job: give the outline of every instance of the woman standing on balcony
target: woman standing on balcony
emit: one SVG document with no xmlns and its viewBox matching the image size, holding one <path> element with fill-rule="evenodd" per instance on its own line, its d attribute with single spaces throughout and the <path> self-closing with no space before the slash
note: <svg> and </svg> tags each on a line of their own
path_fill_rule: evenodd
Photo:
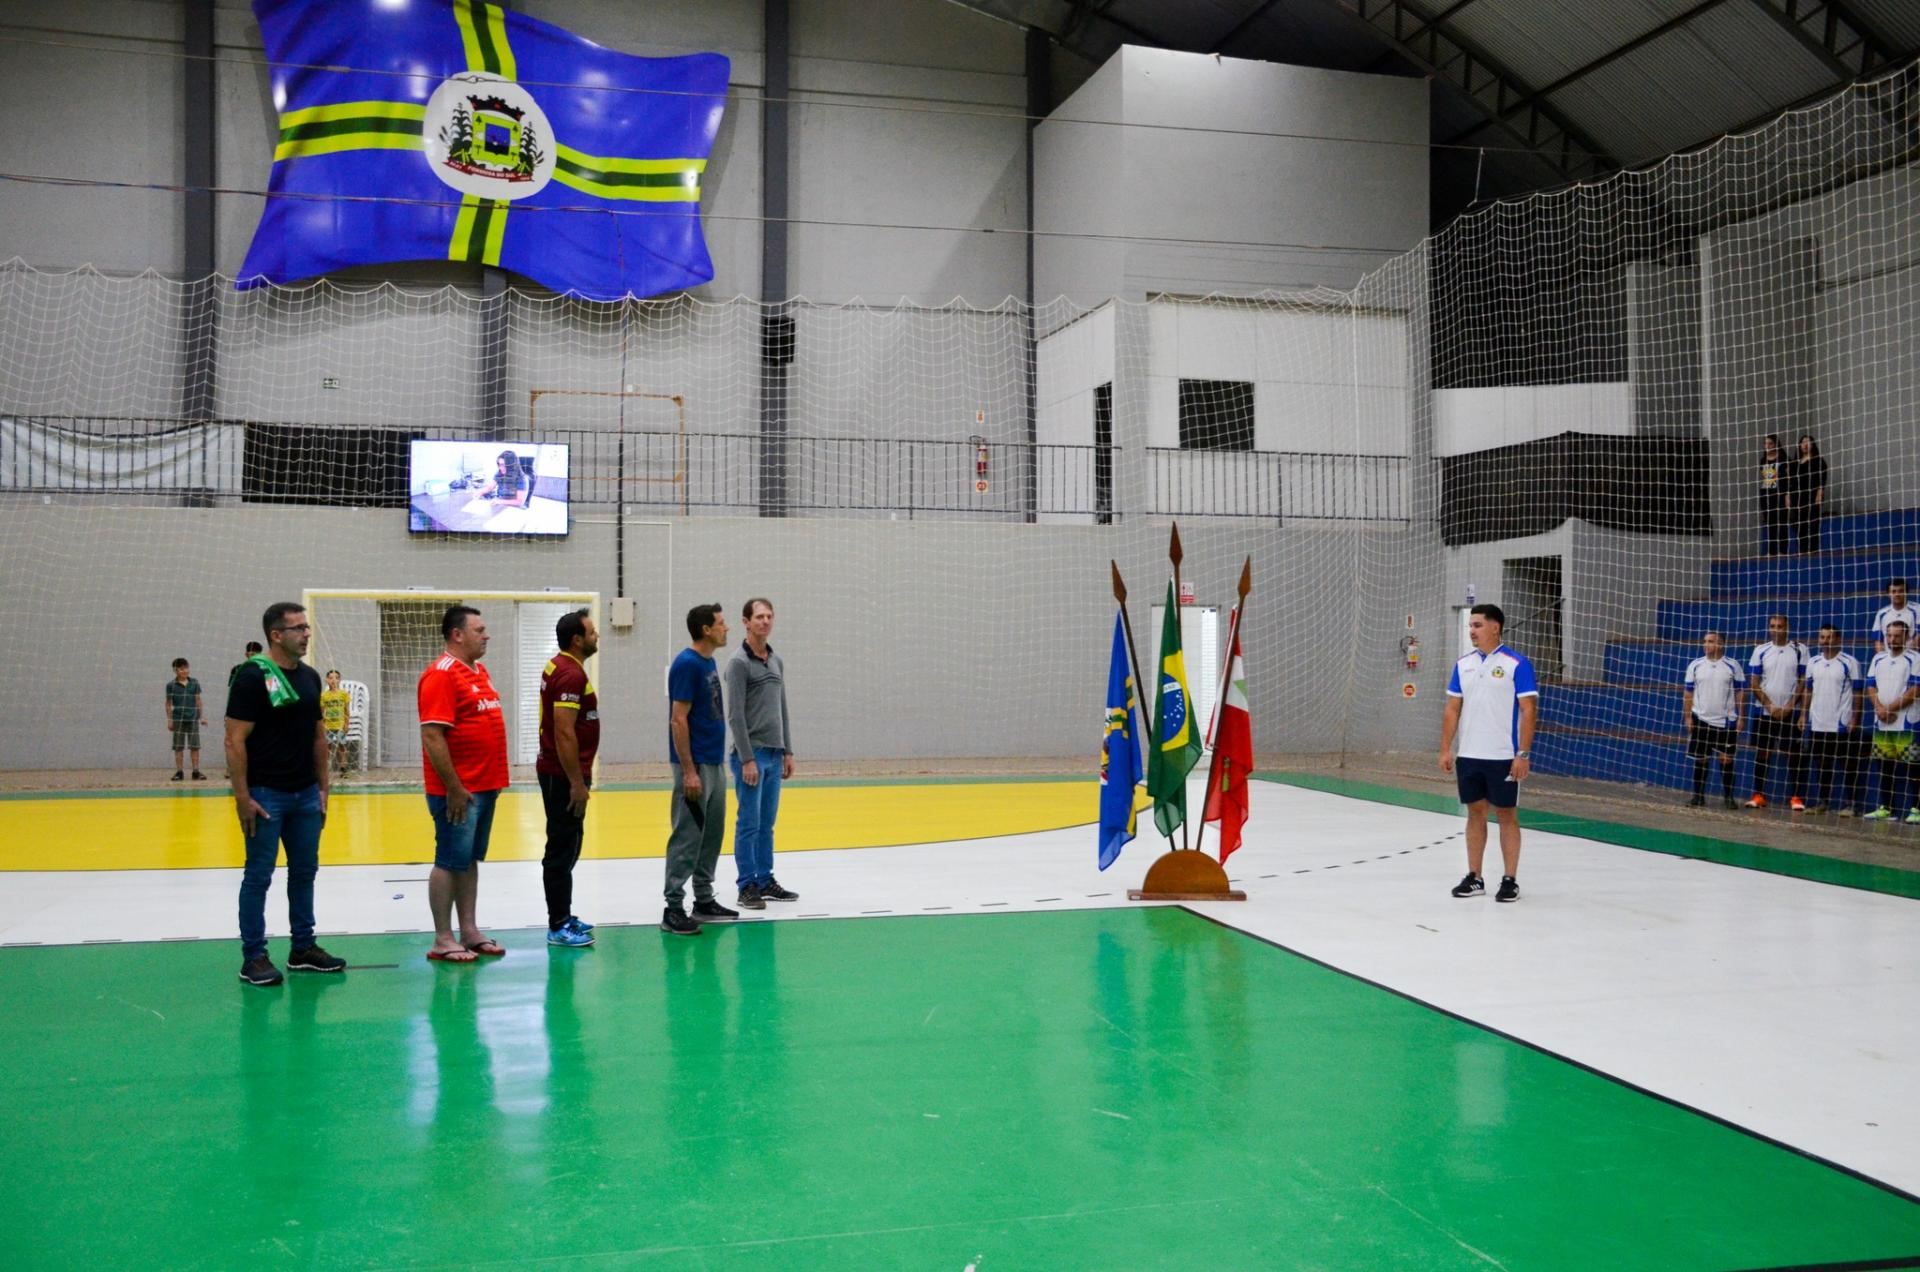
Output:
<svg viewBox="0 0 1920 1272">
<path fill-rule="evenodd" d="M 1786 550 L 1787 513 L 1784 496 L 1784 484 L 1788 473 L 1789 463 L 1776 435 L 1768 434 L 1763 441 L 1763 455 L 1759 472 L 1760 479 L 1759 494 L 1764 550 L 1767 555 L 1783 554 Z"/>
<path fill-rule="evenodd" d="M 1799 438 L 1797 460 L 1790 467 L 1783 482 L 1787 515 L 1795 531 L 1798 552 L 1802 554 L 1818 553 L 1820 545 L 1820 526 L 1829 466 L 1820 454 L 1815 439 L 1808 433 Z"/>
</svg>

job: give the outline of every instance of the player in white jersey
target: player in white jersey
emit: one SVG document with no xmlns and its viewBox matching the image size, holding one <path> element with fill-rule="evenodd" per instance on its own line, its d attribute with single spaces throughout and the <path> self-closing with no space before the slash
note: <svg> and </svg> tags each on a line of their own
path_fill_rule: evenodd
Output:
<svg viewBox="0 0 1920 1272">
<path fill-rule="evenodd" d="M 1788 759 L 1790 809 L 1803 812 L 1805 807 L 1799 793 L 1804 777 L 1799 745 L 1798 701 L 1807 657 L 1806 646 L 1790 639 L 1789 621 L 1784 614 L 1773 614 L 1768 621 L 1769 640 L 1755 647 L 1748 662 L 1749 687 L 1755 711 L 1750 729 L 1755 754 L 1752 797 L 1745 803 L 1748 808 L 1765 808 L 1770 759 L 1776 750 Z"/>
<path fill-rule="evenodd" d="M 1913 791 L 1914 769 L 1912 754 L 1915 724 L 1920 723 L 1920 658 L 1907 648 L 1911 627 L 1903 620 L 1892 620 L 1885 628 L 1886 649 L 1874 656 L 1866 676 L 1867 700 L 1875 719 L 1874 747 L 1879 764 L 1881 803 L 1866 819 L 1880 821 L 1893 820 L 1898 803 L 1908 803 L 1907 822 L 1920 826 L 1920 800 Z"/>
<path fill-rule="evenodd" d="M 1500 902 L 1518 901 L 1517 870 L 1522 838 L 1517 817 L 1518 785 L 1530 772 L 1530 748 L 1537 718 L 1538 688 L 1530 661 L 1501 643 L 1505 615 L 1497 605 L 1480 604 L 1470 610 L 1469 632 L 1475 648 L 1457 661 L 1449 682 L 1440 743 L 1439 767 L 1456 775 L 1460 801 L 1467 807 L 1466 841 L 1469 870 L 1451 894 L 1459 899 L 1485 895 L 1481 871 L 1486 843 L 1488 810 L 1491 806 L 1499 823 L 1504 873 L 1495 899 Z M 1458 759 L 1454 754 L 1456 731 L 1459 742 Z"/>
<path fill-rule="evenodd" d="M 1859 700 L 1864 674 L 1856 658 L 1840 648 L 1840 632 L 1829 623 L 1818 630 L 1818 651 L 1808 659 L 1801 699 L 1808 726 L 1811 776 L 1809 812 L 1821 811 L 1822 805 L 1844 818 L 1868 811 L 1861 783 L 1866 740 Z"/>
<path fill-rule="evenodd" d="M 1889 604 L 1877 610 L 1870 632 L 1876 653 L 1886 649 L 1885 628 L 1891 621 L 1903 621 L 1908 625 L 1909 637 L 1908 644 L 1912 645 L 1912 634 L 1920 631 L 1920 606 L 1908 601 L 1908 580 L 1902 577 L 1890 579 L 1886 589 Z"/>
<path fill-rule="evenodd" d="M 1720 632 L 1708 631 L 1703 638 L 1704 655 L 1691 661 L 1684 675 L 1683 707 L 1688 728 L 1688 753 L 1694 760 L 1694 793 L 1689 806 L 1704 807 L 1706 778 L 1711 757 L 1719 757 L 1725 807 L 1738 808 L 1734 795 L 1734 760 L 1738 737 L 1738 725 L 1745 680 L 1735 660 L 1724 657 L 1724 641 Z"/>
</svg>

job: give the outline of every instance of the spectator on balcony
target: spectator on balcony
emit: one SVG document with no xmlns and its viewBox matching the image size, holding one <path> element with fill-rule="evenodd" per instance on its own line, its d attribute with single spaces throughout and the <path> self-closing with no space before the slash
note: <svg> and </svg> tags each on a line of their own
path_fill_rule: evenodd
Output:
<svg viewBox="0 0 1920 1272">
<path fill-rule="evenodd" d="M 1786 548 L 1787 511 L 1784 499 L 1784 483 L 1787 477 L 1788 460 L 1781 448 L 1777 435 L 1767 434 L 1763 441 L 1763 454 L 1759 470 L 1760 482 L 1758 491 L 1764 549 L 1767 555 L 1783 554 Z"/>
<path fill-rule="evenodd" d="M 1828 475 L 1828 462 L 1821 456 L 1815 439 L 1808 433 L 1799 438 L 1797 459 L 1788 467 L 1781 485 L 1788 519 L 1794 530 L 1797 550 L 1800 554 L 1818 553 L 1820 545 L 1820 526 Z"/>
<path fill-rule="evenodd" d="M 1874 656 L 1867 673 L 1866 696 L 1875 718 L 1874 748 L 1878 758 L 1881 799 L 1878 807 L 1866 815 L 1866 820 L 1889 821 L 1896 817 L 1895 808 L 1904 801 L 1908 807 L 1906 822 L 1920 825 L 1920 793 L 1914 790 L 1913 738 L 1915 725 L 1920 723 L 1920 658 L 1906 648 L 1912 629 L 1905 620 L 1893 620 L 1884 629 L 1886 648 Z"/>
<path fill-rule="evenodd" d="M 1857 700 L 1865 679 L 1858 660 L 1840 648 L 1840 631 L 1830 623 L 1818 630 L 1818 652 L 1808 658 L 1802 694 L 1808 727 L 1812 783 L 1806 789 L 1811 798 L 1807 812 L 1821 811 L 1822 806 L 1844 818 L 1868 811 L 1862 779 L 1867 744 Z"/>
<path fill-rule="evenodd" d="M 1870 633 L 1876 654 L 1886 648 L 1885 631 L 1890 622 L 1899 621 L 1907 624 L 1909 634 L 1920 630 L 1920 606 L 1908 601 L 1908 580 L 1903 577 L 1891 579 L 1887 584 L 1886 593 L 1889 603 L 1877 612 Z"/>
<path fill-rule="evenodd" d="M 1725 808 L 1738 808 L 1734 793 L 1734 761 L 1744 681 L 1734 660 L 1724 657 L 1724 639 L 1718 631 L 1708 631 L 1703 638 L 1703 656 L 1693 660 L 1685 671 L 1683 705 L 1689 730 L 1688 753 L 1694 760 L 1694 794 L 1688 806 L 1704 806 L 1706 777 L 1711 758 L 1717 757 L 1720 764 Z"/>
<path fill-rule="evenodd" d="M 1788 792 L 1792 811 L 1805 811 L 1799 792 L 1804 775 L 1801 764 L 1798 715 L 1799 696 L 1807 661 L 1807 647 L 1790 639 L 1789 619 L 1783 614 L 1773 614 L 1768 621 L 1769 639 L 1753 649 L 1748 665 L 1749 683 L 1755 713 L 1749 733 L 1755 750 L 1753 794 L 1745 806 L 1751 809 L 1765 808 L 1771 756 L 1778 751 L 1789 761 Z"/>
</svg>

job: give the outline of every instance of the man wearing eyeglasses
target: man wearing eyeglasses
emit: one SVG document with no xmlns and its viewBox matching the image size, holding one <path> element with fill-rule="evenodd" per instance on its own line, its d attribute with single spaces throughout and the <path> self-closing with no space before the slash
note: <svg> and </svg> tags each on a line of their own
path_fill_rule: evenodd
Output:
<svg viewBox="0 0 1920 1272">
<path fill-rule="evenodd" d="M 239 896 L 239 921 L 243 951 L 242 980 L 254 986 L 277 986 L 284 979 L 268 955 L 264 904 L 280 849 L 285 850 L 291 950 L 286 966 L 299 972 L 338 973 L 347 964 L 315 944 L 314 892 L 320 838 L 326 815 L 330 777 L 327 740 L 320 712 L 321 681 L 315 670 L 302 662 L 312 634 L 305 610 L 293 601 L 271 605 L 262 617 L 267 650 L 243 663 L 231 681 L 225 724 L 225 753 L 237 812 L 245 840 L 245 866 Z"/>
</svg>

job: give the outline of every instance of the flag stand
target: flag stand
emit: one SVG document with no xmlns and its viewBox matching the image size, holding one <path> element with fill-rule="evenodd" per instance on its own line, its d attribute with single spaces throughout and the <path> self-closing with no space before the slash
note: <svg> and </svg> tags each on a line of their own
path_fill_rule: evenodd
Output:
<svg viewBox="0 0 1920 1272">
<path fill-rule="evenodd" d="M 1164 854 L 1151 865 L 1140 888 L 1128 890 L 1128 900 L 1155 901 L 1247 900 L 1245 892 L 1233 889 L 1223 868 L 1214 858 L 1199 850 L 1172 849 Z"/>
<path fill-rule="evenodd" d="M 1233 888 L 1221 864 L 1198 849 L 1174 847 L 1169 837 L 1169 850 L 1152 863 L 1140 888 L 1128 890 L 1128 899 L 1138 901 L 1165 901 L 1246 900 L 1246 893 Z M 1174 622 L 1178 624 L 1178 572 L 1183 554 L 1176 525 L 1172 531 L 1170 557 L 1174 565 L 1175 582 L 1172 597 L 1175 608 Z M 1116 597 L 1125 615 L 1125 593 L 1115 564 L 1113 574 Z M 1142 683 L 1138 677 L 1138 657 L 1130 651 L 1136 670 L 1136 684 Z M 1186 839 L 1186 821 L 1182 821 L 1182 839 Z M 1153 743 L 1152 730 L 1148 727 L 1149 743 Z M 1128 638 L 1131 646 L 1131 629 L 1128 625 Z"/>
</svg>

